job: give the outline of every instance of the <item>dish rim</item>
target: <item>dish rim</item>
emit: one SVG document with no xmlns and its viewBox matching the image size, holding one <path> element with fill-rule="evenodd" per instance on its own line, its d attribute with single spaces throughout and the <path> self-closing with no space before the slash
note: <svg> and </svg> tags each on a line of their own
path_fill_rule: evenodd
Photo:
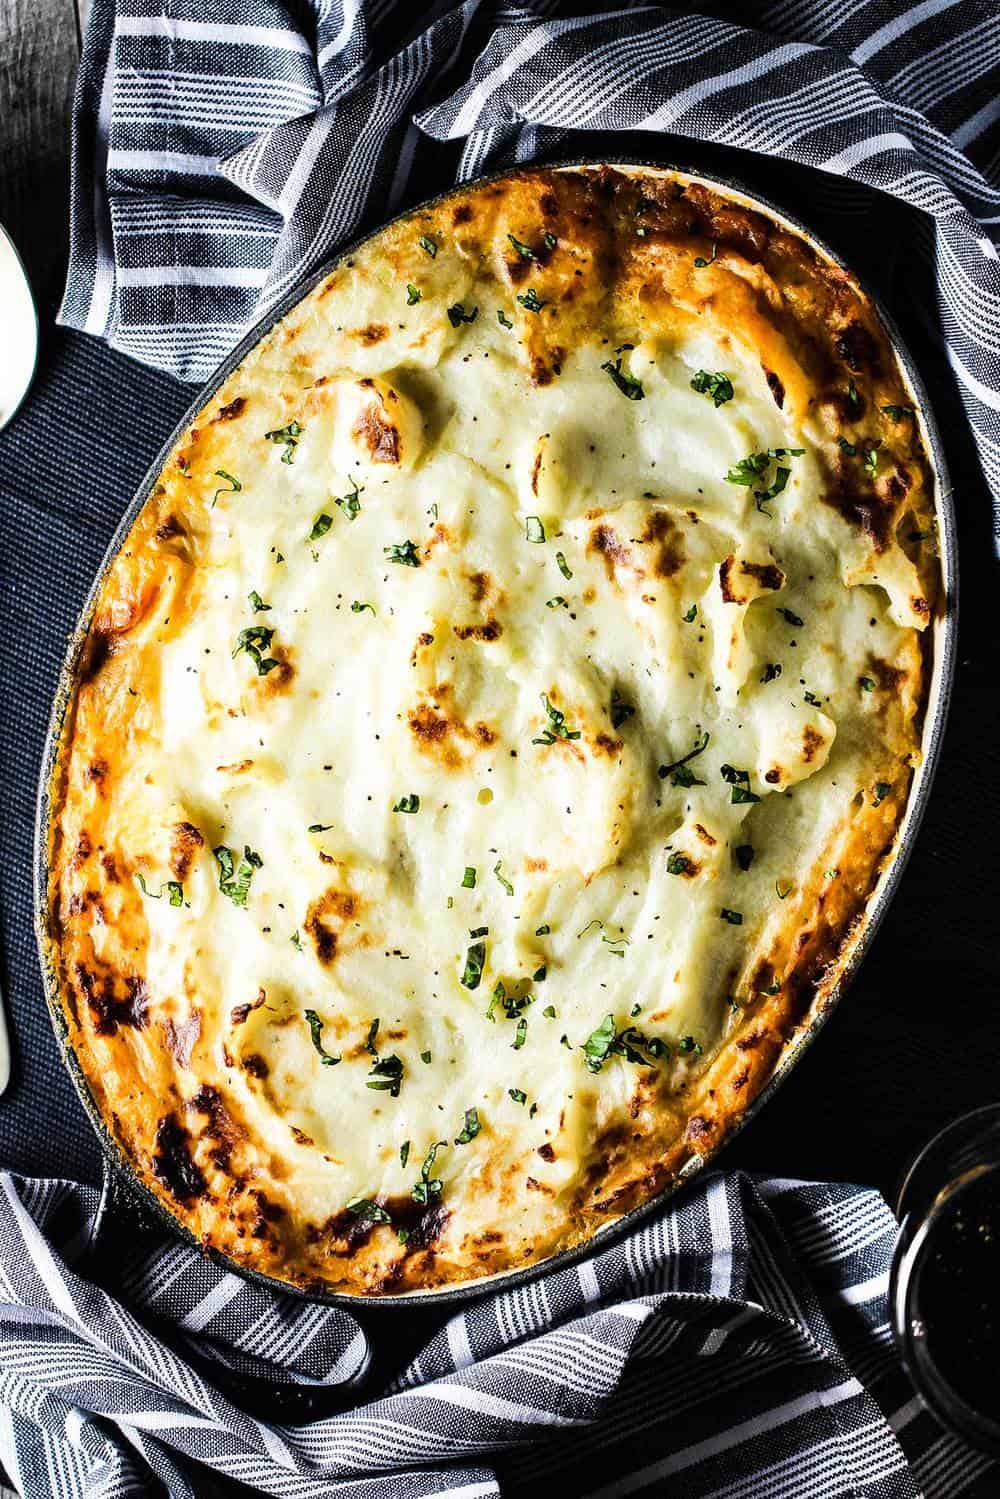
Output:
<svg viewBox="0 0 1000 1499">
<path fill-rule="evenodd" d="M 318 1304 L 351 1309 L 451 1307 L 497 1291 L 513 1290 L 548 1273 L 569 1268 L 621 1241 L 652 1218 L 686 1182 L 697 1177 L 756 1116 L 818 1036 L 853 981 L 895 895 L 924 815 L 939 761 L 956 665 L 958 614 L 958 576 L 956 518 L 943 442 L 920 372 L 882 298 L 830 246 L 794 214 L 733 176 L 624 153 L 602 161 L 590 155 L 502 168 L 458 184 L 410 206 L 345 244 L 321 267 L 298 281 L 249 331 L 197 392 L 157 453 L 126 508 L 105 551 L 69 639 L 56 686 L 40 768 L 34 835 L 34 927 L 47 1007 L 63 1060 L 101 1146 L 106 1200 L 114 1173 L 142 1215 L 148 1212 L 163 1227 L 222 1267 L 257 1285 Z M 707 185 L 789 227 L 819 254 L 848 273 L 874 308 L 918 413 L 922 440 L 933 476 L 942 594 L 932 624 L 932 647 L 921 740 L 921 753 L 892 849 L 884 857 L 858 932 L 842 944 L 836 982 L 798 1021 L 762 1089 L 705 1156 L 696 1156 L 661 1190 L 582 1242 L 528 1265 L 455 1284 L 385 1295 L 308 1289 L 242 1264 L 219 1249 L 207 1248 L 140 1177 L 132 1161 L 102 1115 L 70 1039 L 55 957 L 57 944 L 49 929 L 49 832 L 59 804 L 57 781 L 64 725 L 75 691 L 80 657 L 101 588 L 114 561 L 152 491 L 175 444 L 208 401 L 250 353 L 332 270 L 394 224 L 485 185 L 544 170 L 653 170 Z"/>
</svg>

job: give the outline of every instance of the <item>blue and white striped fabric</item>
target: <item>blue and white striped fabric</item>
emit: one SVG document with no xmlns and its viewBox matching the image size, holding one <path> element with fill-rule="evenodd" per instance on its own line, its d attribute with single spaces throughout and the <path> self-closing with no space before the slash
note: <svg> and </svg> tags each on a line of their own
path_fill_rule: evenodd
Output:
<svg viewBox="0 0 1000 1499">
<path fill-rule="evenodd" d="M 87 1281 L 86 1248 L 97 1196 L 91 1188 L 0 1175 L 0 1460 L 27 1499 L 131 1499 L 164 1489 L 175 1499 L 215 1493 L 213 1474 L 274 1496 L 351 1499 L 523 1499 L 552 1489 L 578 1499 L 669 1493 L 673 1499 L 930 1499 L 997 1494 L 998 1468 L 941 1431 L 915 1398 L 896 1362 L 886 1316 L 886 1289 L 896 1226 L 883 1199 L 868 1189 L 716 1175 L 700 1181 L 653 1223 L 577 1267 L 555 1271 L 521 1289 L 495 1291 L 449 1318 L 323 1309 L 253 1287 L 173 1241 L 137 1242 L 114 1275 L 120 1300 Z M 300 1427 L 255 1419 L 225 1394 L 229 1370 L 338 1388 L 344 1410 Z"/>
<path fill-rule="evenodd" d="M 436 188 L 563 146 L 568 153 L 582 130 L 712 142 L 814 167 L 831 178 L 890 194 L 900 202 L 887 233 L 913 250 L 901 259 L 913 299 L 953 371 L 1000 519 L 1000 15 L 996 0 L 707 0 L 696 15 L 687 7 L 532 0 L 438 0 L 420 7 L 409 0 L 93 0 L 76 104 L 71 263 L 61 320 L 185 380 L 203 380 L 249 327 L 344 241 Z"/>
</svg>

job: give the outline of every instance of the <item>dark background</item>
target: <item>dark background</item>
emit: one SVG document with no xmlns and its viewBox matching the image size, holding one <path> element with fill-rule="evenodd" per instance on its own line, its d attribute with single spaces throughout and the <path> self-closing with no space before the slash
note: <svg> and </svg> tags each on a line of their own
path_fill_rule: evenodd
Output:
<svg viewBox="0 0 1000 1499">
<path fill-rule="evenodd" d="M 959 523 L 962 604 L 957 673 L 943 756 L 924 822 L 892 908 L 849 994 L 782 1088 L 725 1153 L 721 1163 L 774 1174 L 875 1183 L 890 1196 L 908 1156 L 946 1119 L 1000 1096 L 1000 1002 L 996 866 L 1000 811 L 997 656 L 997 577 L 990 506 L 967 424 L 943 355 L 925 332 L 933 317 L 933 288 L 913 285 L 908 250 L 915 231 L 914 212 L 872 191 L 839 188 L 804 168 L 662 137 L 602 143 L 580 138 L 562 154 L 642 154 L 736 174 L 815 224 L 881 293 L 901 324 L 923 374 L 945 438 Z M 3 807 L 0 816 L 1 976 L 8 1004 L 14 1075 L 0 1106 L 0 1168 L 95 1179 L 100 1165 L 96 1142 L 59 1058 L 38 975 L 31 911 L 32 832 L 37 777 L 49 707 L 68 635 L 117 521 L 155 454 L 195 391 L 143 368 L 88 338 L 53 328 L 65 257 L 63 209 L 53 216 L 49 192 L 66 205 L 65 153 L 55 152 L 44 160 L 46 208 L 25 187 L 32 159 L 15 155 L 0 182 L 0 211 L 27 261 L 39 301 L 43 343 L 35 389 L 0 441 L 0 695 Z M 431 191 L 451 179 L 451 152 L 443 149 Z"/>
</svg>

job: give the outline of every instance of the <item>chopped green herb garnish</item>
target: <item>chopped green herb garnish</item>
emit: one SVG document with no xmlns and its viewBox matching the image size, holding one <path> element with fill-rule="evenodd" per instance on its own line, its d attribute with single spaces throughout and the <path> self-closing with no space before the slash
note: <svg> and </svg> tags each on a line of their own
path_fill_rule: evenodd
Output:
<svg viewBox="0 0 1000 1499">
<path fill-rule="evenodd" d="M 734 853 L 738 867 L 745 873 L 749 870 L 753 862 L 755 851 L 751 845 L 741 845 L 735 847 Z"/>
<path fill-rule="evenodd" d="M 892 789 L 891 783 L 880 782 L 875 785 L 875 793 L 873 801 L 873 806 L 878 806 L 888 796 Z"/>
<path fill-rule="evenodd" d="M 364 1046 L 365 1050 L 374 1057 L 378 1056 L 376 1041 L 380 1025 L 380 1018 L 375 1018 L 370 1023 Z"/>
<path fill-rule="evenodd" d="M 283 444 L 285 449 L 282 455 L 281 462 L 287 465 L 292 464 L 296 447 L 304 429 L 297 421 L 293 421 L 283 428 L 271 430 L 265 433 L 265 439 L 279 445 Z"/>
<path fill-rule="evenodd" d="M 777 663 L 766 663 L 760 679 L 761 684 L 765 684 L 777 679 L 781 676 L 782 666 Z"/>
<path fill-rule="evenodd" d="M 399 813 L 414 814 L 418 812 L 420 807 L 420 799 L 419 795 L 411 793 L 403 796 L 394 804 L 392 810 Z"/>
<path fill-rule="evenodd" d="M 556 1011 L 553 1005 L 549 1004 L 543 1009 L 542 1014 L 545 1018 L 556 1018 Z"/>
<path fill-rule="evenodd" d="M 375 616 L 376 612 L 374 606 L 367 602 L 361 602 L 356 600 L 351 603 L 351 613 L 360 613 L 366 610 L 371 611 Z"/>
<path fill-rule="evenodd" d="M 894 421 L 898 422 L 902 421 L 906 416 L 911 418 L 915 416 L 915 411 L 913 406 L 888 404 L 881 407 L 880 410 Z"/>
<path fill-rule="evenodd" d="M 309 1029 L 313 1046 L 319 1055 L 324 1066 L 334 1066 L 339 1064 L 342 1059 L 340 1055 L 334 1055 L 326 1051 L 322 1043 L 322 1036 L 325 1023 L 313 1009 L 306 1009 L 304 1013 Z"/>
<path fill-rule="evenodd" d="M 857 446 L 842 436 L 838 436 L 837 440 L 839 448 L 848 456 L 855 456 L 857 452 Z"/>
<path fill-rule="evenodd" d="M 689 787 L 696 785 L 706 785 L 704 781 L 698 780 L 687 767 L 689 762 L 703 752 L 710 741 L 710 733 L 706 731 L 688 754 L 677 761 L 658 767 L 658 775 L 661 780 L 671 777 L 671 782 L 674 786 Z"/>
<path fill-rule="evenodd" d="M 694 264 L 696 268 L 705 268 L 716 260 L 718 247 L 717 242 L 713 242 L 711 256 L 707 259 L 701 256 L 694 257 Z"/>
<path fill-rule="evenodd" d="M 732 786 L 731 804 L 736 804 L 757 802 L 761 799 L 749 789 L 749 773 L 726 764 L 720 767 L 720 773 L 725 781 Z"/>
<path fill-rule="evenodd" d="M 810 691 L 808 689 L 804 694 L 804 701 L 808 704 L 817 708 L 821 708 L 822 704 L 820 698 Z"/>
<path fill-rule="evenodd" d="M 500 325 L 507 329 L 511 329 L 514 326 L 512 321 L 502 309 L 497 309 L 497 318 Z"/>
<path fill-rule="evenodd" d="M 878 470 L 878 444 L 867 446 L 863 451 L 864 468 L 870 475 L 875 476 Z"/>
<path fill-rule="evenodd" d="M 407 283 L 407 304 L 412 306 L 418 304 L 422 299 L 422 293 L 416 286 L 411 283 Z"/>
<path fill-rule="evenodd" d="M 605 361 L 600 368 L 607 373 L 620 392 L 629 400 L 638 401 L 643 399 L 645 394 L 642 382 L 622 370 L 622 360 L 620 357 L 612 361 Z"/>
<path fill-rule="evenodd" d="M 420 561 L 414 541 L 407 540 L 401 544 L 394 544 L 383 548 L 384 554 L 390 562 L 415 568 L 420 566 Z"/>
<path fill-rule="evenodd" d="M 561 607 L 568 607 L 568 601 L 564 596 L 558 595 L 546 601 L 546 607 L 553 609 Z"/>
<path fill-rule="evenodd" d="M 686 854 L 675 852 L 669 856 L 666 867 L 669 874 L 674 875 L 684 875 L 696 873 L 695 867 L 692 861 Z"/>
<path fill-rule="evenodd" d="M 302 943 L 300 934 L 298 930 L 295 930 L 289 940 L 299 953 L 303 951 Z"/>
<path fill-rule="evenodd" d="M 858 684 L 861 690 L 867 693 L 874 692 L 876 685 L 874 680 L 867 676 L 860 676 L 858 679 Z"/>
<path fill-rule="evenodd" d="M 502 980 L 498 980 L 494 988 L 489 1005 L 485 1014 L 486 1018 L 495 1024 L 494 1011 L 499 1003 L 506 1009 L 507 996 L 506 987 Z"/>
<path fill-rule="evenodd" d="M 453 327 L 457 328 L 464 323 L 473 323 L 478 315 L 478 307 L 473 307 L 468 313 L 460 302 L 448 307 L 448 317 Z"/>
<path fill-rule="evenodd" d="M 784 607 L 779 607 L 777 611 L 786 621 L 786 622 L 794 627 L 800 627 L 804 626 L 804 620 L 799 616 L 789 609 Z"/>
<path fill-rule="evenodd" d="M 610 1056 L 615 1037 L 615 1024 L 613 1015 L 609 1013 L 602 1022 L 591 1034 L 583 1046 L 588 1068 L 592 1072 L 599 1072 L 604 1063 Z"/>
<path fill-rule="evenodd" d="M 701 1055 L 703 1050 L 702 1046 L 690 1035 L 687 1035 L 678 1042 L 678 1051 L 681 1053 L 692 1053 L 696 1055 Z"/>
<path fill-rule="evenodd" d="M 391 1221 L 389 1213 L 375 1199 L 357 1197 L 346 1203 L 346 1209 L 364 1223 L 373 1224 L 389 1224 Z"/>
<path fill-rule="evenodd" d="M 429 1065 L 432 1060 L 432 1054 L 430 1050 L 426 1050 L 421 1053 L 421 1059 L 424 1064 Z"/>
<path fill-rule="evenodd" d="M 361 487 L 355 482 L 352 490 L 342 497 L 335 497 L 334 502 L 339 509 L 352 521 L 361 511 L 360 499 Z"/>
<path fill-rule="evenodd" d="M 495 1023 L 494 1018 L 494 1012 L 498 1004 L 502 1008 L 506 1019 L 510 1020 L 517 1019 L 534 1001 L 534 995 L 527 993 L 520 995 L 509 994 L 503 981 L 499 979 L 494 988 L 490 1003 L 486 1012 L 486 1018 Z"/>
<path fill-rule="evenodd" d="M 401 1059 L 394 1054 L 387 1057 L 378 1059 L 374 1064 L 366 1081 L 366 1086 L 371 1089 L 389 1092 L 391 1097 L 395 1098 L 399 1096 L 404 1069 L 404 1065 Z"/>
<path fill-rule="evenodd" d="M 743 921 L 743 917 L 740 912 L 724 907 L 720 911 L 720 918 L 732 925 L 742 925 Z"/>
<path fill-rule="evenodd" d="M 244 651 L 256 665 L 258 675 L 265 676 L 280 664 L 276 658 L 264 655 L 270 646 L 275 630 L 262 626 L 253 626 L 243 629 L 238 635 L 236 645 L 232 653 L 233 659 Z"/>
<path fill-rule="evenodd" d="M 505 890 L 506 894 L 511 898 L 514 894 L 514 888 L 511 882 L 504 877 L 502 873 L 502 860 L 498 860 L 493 870 L 494 875 Z"/>
<path fill-rule="evenodd" d="M 516 298 L 517 302 L 527 310 L 537 315 L 547 303 L 539 298 L 533 288 L 529 288 L 523 293 L 517 294 Z"/>
<path fill-rule="evenodd" d="M 848 383 L 847 396 L 849 405 L 853 411 L 858 412 L 862 406 L 862 399 L 857 389 L 855 382 L 852 378 Z"/>
<path fill-rule="evenodd" d="M 564 553 L 557 551 L 555 559 L 562 575 L 568 580 L 572 580 L 573 574 L 569 568 Z"/>
<path fill-rule="evenodd" d="M 481 1125 L 476 1107 L 465 1110 L 464 1125 L 454 1141 L 455 1145 L 468 1143 L 480 1133 Z"/>
<path fill-rule="evenodd" d="M 411 1144 L 410 1140 L 405 1140 L 400 1148 L 399 1155 L 401 1166 L 405 1168 L 408 1160 Z"/>
<path fill-rule="evenodd" d="M 790 883 L 782 890 L 780 881 L 775 881 L 775 890 L 779 900 L 784 901 L 792 891 L 793 887 Z"/>
<path fill-rule="evenodd" d="M 262 600 L 259 594 L 254 589 L 247 597 L 253 612 L 265 612 L 271 610 L 272 606 Z"/>
<path fill-rule="evenodd" d="M 694 621 L 697 615 L 697 605 L 693 604 L 687 612 L 682 617 L 683 621 L 687 623 L 695 622 Z"/>
<path fill-rule="evenodd" d="M 650 1067 L 654 1065 L 650 1058 L 661 1058 L 669 1055 L 669 1048 L 661 1039 L 647 1037 L 630 1025 L 616 1032 L 613 1015 L 608 1015 L 582 1046 L 589 1072 L 599 1073 L 607 1061 L 617 1054 L 635 1065 Z"/>
<path fill-rule="evenodd" d="M 164 887 L 158 892 L 151 891 L 147 886 L 141 872 L 135 871 L 135 877 L 141 888 L 144 895 L 150 898 L 160 899 L 166 889 L 169 903 L 172 907 L 179 907 L 183 905 L 184 901 L 183 887 L 178 881 L 167 881 Z"/>
<path fill-rule="evenodd" d="M 332 824 L 324 825 L 316 823 L 308 826 L 309 833 L 321 833 L 331 829 L 334 825 Z"/>
<path fill-rule="evenodd" d="M 439 1141 L 432 1144 L 422 1165 L 420 1181 L 411 1189 L 411 1198 L 419 1204 L 425 1205 L 441 1196 L 443 1188 L 443 1182 L 439 1179 L 431 1179 L 430 1174 L 438 1151 L 447 1147 L 447 1141 Z"/>
<path fill-rule="evenodd" d="M 523 1017 L 518 1020 L 514 1042 L 512 1044 L 512 1049 L 519 1050 L 524 1046 L 526 1038 L 527 1028 L 527 1019 Z"/>
<path fill-rule="evenodd" d="M 476 887 L 477 875 L 476 868 L 472 866 L 466 866 L 464 872 L 461 887 L 471 889 Z"/>
<path fill-rule="evenodd" d="M 543 543 L 547 539 L 543 523 L 538 516 L 531 515 L 526 517 L 525 525 L 526 531 L 526 539 L 533 543 Z"/>
<path fill-rule="evenodd" d="M 245 908 L 254 871 L 262 867 L 263 862 L 260 856 L 248 846 L 244 846 L 244 853 L 237 868 L 235 855 L 227 846 L 221 845 L 212 850 L 219 867 L 219 890 L 237 906 Z"/>
<path fill-rule="evenodd" d="M 237 478 L 224 470 L 220 469 L 215 471 L 215 476 L 226 480 L 229 487 L 221 486 L 215 491 L 212 502 L 212 508 L 214 508 L 220 495 L 225 494 L 232 494 L 242 492 L 243 486 Z"/>
<path fill-rule="evenodd" d="M 526 1093 L 520 1089 L 510 1088 L 508 1091 L 510 1098 L 515 1102 L 522 1105 L 526 1104 Z"/>
<path fill-rule="evenodd" d="M 542 965 L 532 975 L 533 982 L 544 982 L 547 976 L 547 965 Z"/>
<path fill-rule="evenodd" d="M 438 250 L 437 244 L 428 236 L 422 236 L 419 241 L 419 245 L 430 258 L 435 258 Z"/>
<path fill-rule="evenodd" d="M 751 488 L 764 477 L 772 461 L 787 457 L 802 456 L 805 450 L 778 447 L 750 454 L 731 467 L 725 477 L 727 482 Z M 777 497 L 785 488 L 791 472 L 789 468 L 776 464 L 774 480 L 766 489 L 753 489 L 757 510 L 766 515 L 772 513 L 765 508 L 766 502 Z"/>
<path fill-rule="evenodd" d="M 542 936 L 550 934 L 551 928 L 549 924 L 545 924 L 536 929 L 535 936 Z"/>
<path fill-rule="evenodd" d="M 766 515 L 772 513 L 765 508 L 766 502 L 778 496 L 785 489 L 791 470 L 782 466 L 777 466 L 773 483 L 764 491 L 754 491 L 756 507 L 759 512 Z"/>
<path fill-rule="evenodd" d="M 460 980 L 463 986 L 471 991 L 477 989 L 481 981 L 486 961 L 486 944 L 480 941 L 472 944 L 468 949 L 464 969 Z"/>
<path fill-rule="evenodd" d="M 313 541 L 322 537 L 328 532 L 332 524 L 332 517 L 330 514 L 321 512 L 316 518 L 307 539 Z"/>
<path fill-rule="evenodd" d="M 541 736 L 532 740 L 532 745 L 550 745 L 558 739 L 565 740 L 575 740 L 581 738 L 581 731 L 567 728 L 565 722 L 565 716 L 559 709 L 555 708 L 546 694 L 542 692 L 541 700 L 545 708 L 549 723 L 549 727 L 544 730 Z"/>
<path fill-rule="evenodd" d="M 716 408 L 733 399 L 734 395 L 734 387 L 729 377 L 723 372 L 712 373 L 705 370 L 699 370 L 690 382 L 690 387 L 698 393 L 706 394 L 712 398 Z"/>
<path fill-rule="evenodd" d="M 537 261 L 538 257 L 535 251 L 528 245 L 509 232 L 508 239 L 519 256 L 523 259 L 531 261 Z"/>
</svg>

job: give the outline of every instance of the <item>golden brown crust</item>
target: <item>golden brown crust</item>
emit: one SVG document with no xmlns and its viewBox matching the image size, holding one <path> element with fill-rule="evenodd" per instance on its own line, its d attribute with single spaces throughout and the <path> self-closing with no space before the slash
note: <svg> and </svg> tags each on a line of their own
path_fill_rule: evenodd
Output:
<svg viewBox="0 0 1000 1499">
<path fill-rule="evenodd" d="M 851 277 L 786 227 L 712 188 L 662 171 L 538 170 L 458 193 L 394 226 L 334 270 L 227 379 L 181 438 L 104 582 L 82 648 L 52 793 L 49 932 L 72 1044 L 99 1109 L 144 1182 L 198 1238 L 246 1265 L 303 1287 L 377 1294 L 447 1285 L 527 1264 L 582 1241 L 711 1154 L 769 1080 L 801 1025 L 837 986 L 894 845 L 917 760 L 930 657 L 920 633 L 937 604 L 932 481 L 911 399 L 875 310 Z M 510 738 L 510 715 L 481 688 L 498 660 L 525 660 L 521 554 L 505 576 L 463 510 L 435 512 L 407 558 L 393 516 L 376 535 L 379 575 L 457 591 L 405 636 L 412 687 L 396 717 L 405 762 L 442 785 L 442 817 L 472 777 L 513 773 L 534 752 L 540 775 L 585 776 L 589 805 L 609 808 L 608 850 L 575 849 L 582 900 L 627 863 L 637 824 L 676 804 L 665 892 L 687 889 L 713 919 L 700 945 L 720 958 L 704 984 L 705 1047 L 677 1034 L 670 1005 L 650 999 L 638 1045 L 665 1026 L 671 1065 L 608 1060 L 598 1080 L 579 1063 L 579 1137 L 556 1107 L 541 1139 L 484 1119 L 476 1181 L 419 1197 L 424 1144 L 413 1142 L 407 1189 L 379 1188 L 366 1217 L 328 1185 L 352 1143 L 319 1109 L 297 1114 L 288 1099 L 303 1054 L 326 1089 L 355 1069 L 405 1060 L 404 1098 L 417 1087 L 416 1039 L 431 999 L 392 1027 L 383 997 L 377 1051 L 345 998 L 360 961 L 406 965 L 409 955 L 379 923 L 408 857 L 394 841 L 408 811 L 390 820 L 385 860 L 310 825 L 310 875 L 292 915 L 272 857 L 255 867 L 240 820 L 278 796 L 285 728 L 341 668 L 346 649 L 316 679 L 315 638 L 295 633 L 301 609 L 271 607 L 292 534 L 273 522 L 314 472 L 305 446 L 317 432 L 360 465 L 352 477 L 331 461 L 305 522 L 315 561 L 335 520 L 339 546 L 355 535 L 349 483 L 363 512 L 420 482 L 462 404 L 474 415 L 478 391 L 431 385 L 460 345 L 517 362 L 521 413 L 573 386 L 581 353 L 597 342 L 612 433 L 658 376 L 648 344 L 679 348 L 708 328 L 734 367 L 752 350 L 761 385 L 753 422 L 807 435 L 809 474 L 755 504 L 782 461 L 711 496 L 675 494 L 661 464 L 653 489 L 574 503 L 565 444 L 550 423 L 523 462 L 525 493 L 549 533 L 578 541 L 575 584 L 550 571 L 542 625 L 564 613 L 598 648 L 610 611 L 631 612 L 678 683 L 709 677 L 736 735 L 781 652 L 788 684 L 811 631 L 811 672 L 828 663 L 831 690 L 756 719 L 752 842 L 779 851 L 800 797 L 832 813 L 821 834 L 792 834 L 787 871 L 768 853 L 775 906 L 747 899 L 743 948 L 726 891 L 750 889 L 729 800 L 682 803 L 675 767 L 701 731 L 655 746 L 635 730 L 650 709 L 612 691 L 610 720 L 595 716 L 554 653 L 544 683 L 550 737 Z M 233 993 L 214 947 L 242 940 L 223 888 L 230 856 L 229 885 L 264 892 L 257 930 L 313 964 L 304 994 L 325 1014 L 320 1041 L 304 1039 L 302 973 L 263 956 L 258 976 Z M 560 854 L 551 837 L 526 847 L 517 869 L 495 830 L 475 886 L 506 886 L 557 889 Z M 202 645 L 198 622 L 217 608 L 228 576 L 261 588 L 231 662 L 229 640 Z M 548 964 L 550 984 L 591 973 L 592 956 L 564 958 L 555 937 L 492 973 L 519 995 Z M 367 605 L 359 582 L 353 617 L 389 630 L 390 604 Z M 205 723 L 227 750 L 189 761 Z M 498 302 L 512 344 L 482 343 Z M 868 587 L 873 599 L 869 646 L 863 609 L 843 600 Z M 265 510 L 248 475 L 266 475 L 278 498 Z M 324 627 L 329 635 L 352 613 L 349 592 Z M 750 788 L 751 772 L 722 765 L 727 785 Z M 220 685 L 209 670 L 216 656 L 238 675 Z M 807 598 L 816 616 L 805 624 L 786 599 Z M 783 520 L 801 513 L 812 550 Z M 426 1126 L 451 1141 L 461 1118 Z M 738 524 L 719 507 L 747 501 Z M 806 577 L 807 554 L 829 577 Z M 336 775 L 332 758 L 309 775 Z M 399 296 L 410 285 L 413 323 Z"/>
</svg>

